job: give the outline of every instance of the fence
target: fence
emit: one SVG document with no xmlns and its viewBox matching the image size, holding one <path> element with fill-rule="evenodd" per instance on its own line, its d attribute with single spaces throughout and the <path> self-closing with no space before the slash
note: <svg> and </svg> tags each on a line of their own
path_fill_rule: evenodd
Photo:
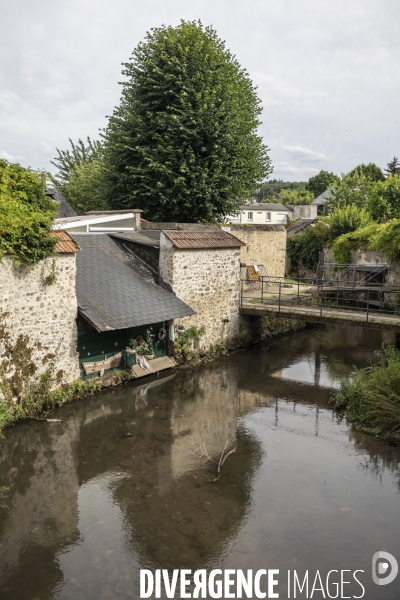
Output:
<svg viewBox="0 0 400 600">
<path fill-rule="evenodd" d="M 241 279 L 241 307 L 258 304 L 273 306 L 279 312 L 292 306 L 295 312 L 300 311 L 300 307 L 308 308 L 322 316 L 324 311 L 364 313 L 366 322 L 375 314 L 400 317 L 400 287 L 382 283 L 368 283 L 368 285 L 346 285 L 339 281 L 323 279 L 272 277 L 259 274 L 257 281 L 251 281 L 247 278 Z"/>
</svg>

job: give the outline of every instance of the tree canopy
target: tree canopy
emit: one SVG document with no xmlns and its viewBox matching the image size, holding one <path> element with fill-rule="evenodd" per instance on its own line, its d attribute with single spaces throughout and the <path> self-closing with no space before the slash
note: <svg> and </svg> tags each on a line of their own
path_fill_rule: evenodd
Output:
<svg viewBox="0 0 400 600">
<path fill-rule="evenodd" d="M 202 221 L 220 220 L 230 213 L 236 212 L 243 198 L 272 172 L 272 168 L 266 147 L 257 132 L 261 110 L 260 101 L 250 78 L 211 27 L 205 27 L 199 22 L 182 22 L 176 27 L 165 26 L 152 29 L 134 51 L 123 72 L 125 78 L 120 105 L 115 110 L 104 133 L 106 176 L 107 180 L 106 191 L 108 206 L 115 209 L 142 208 L 146 218 L 163 220 Z"/>
<path fill-rule="evenodd" d="M 314 194 L 314 199 L 320 195 L 336 182 L 339 180 L 339 177 L 333 173 L 321 170 L 318 174 L 310 178 L 306 185 L 306 189 Z"/>
<path fill-rule="evenodd" d="M 397 157 L 395 156 L 387 165 L 385 172 L 386 176 L 388 177 L 392 175 L 399 175 L 400 177 L 400 163 Z"/>
<path fill-rule="evenodd" d="M 71 148 L 66 150 L 57 150 L 57 157 L 51 162 L 58 170 L 56 175 L 49 174 L 50 179 L 63 195 L 67 201 L 79 215 L 91 210 L 107 208 L 103 196 L 103 184 L 104 166 L 101 142 L 87 138 L 86 144 L 80 138 L 76 144 L 69 138 Z"/>
<path fill-rule="evenodd" d="M 0 159 L 0 259 L 6 253 L 16 259 L 17 263 L 31 264 L 49 256 L 54 250 L 56 239 L 49 236 L 56 207 L 52 200 L 46 195 L 43 174 L 22 167 L 18 164 L 11 164 L 4 160 Z"/>
<path fill-rule="evenodd" d="M 362 163 L 356 167 L 351 171 L 350 171 L 348 175 L 353 175 L 357 173 L 364 176 L 368 179 L 375 182 L 381 181 L 385 181 L 385 176 L 381 168 L 374 163 L 370 163 L 366 164 Z"/>
</svg>

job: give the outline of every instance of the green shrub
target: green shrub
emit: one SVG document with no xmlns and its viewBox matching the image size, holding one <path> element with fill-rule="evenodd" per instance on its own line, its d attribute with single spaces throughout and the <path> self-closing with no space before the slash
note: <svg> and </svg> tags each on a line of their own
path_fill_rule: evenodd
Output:
<svg viewBox="0 0 400 600">
<path fill-rule="evenodd" d="M 400 177 L 397 175 L 392 175 L 387 180 L 377 183 L 374 187 L 372 191 L 369 203 L 369 210 L 375 220 L 386 219 L 400 218 Z"/>
<path fill-rule="evenodd" d="M 372 223 L 355 231 L 343 235 L 337 238 L 333 244 L 333 252 L 335 261 L 341 263 L 346 263 L 350 262 L 350 252 L 352 248 L 356 248 L 363 244 L 372 250 L 376 250 L 385 253 L 389 259 L 397 259 L 400 255 L 400 219 L 393 219 L 384 224 Z"/>
<path fill-rule="evenodd" d="M 389 435 L 400 432 L 400 352 L 392 347 L 388 347 L 382 351 L 377 352 L 378 358 L 377 363 L 359 371 L 353 381 L 342 381 L 340 388 L 332 394 L 331 400 L 335 405 L 335 409 L 343 413 L 348 421 L 358 430 L 377 435 Z"/>
<path fill-rule="evenodd" d="M 364 208 L 361 209 L 354 205 L 349 205 L 342 208 L 337 208 L 327 217 L 321 220 L 329 225 L 329 233 L 330 241 L 334 241 L 338 237 L 364 227 L 370 224 L 372 219 L 370 213 Z"/>
<path fill-rule="evenodd" d="M 318 222 L 315 226 L 311 226 L 306 229 L 304 233 L 300 233 L 288 239 L 287 244 L 287 253 L 290 260 L 292 271 L 297 269 L 299 265 L 303 265 L 310 270 L 314 270 L 318 264 L 319 254 L 323 249 L 329 238 L 330 232 L 329 227 L 326 223 Z"/>
<path fill-rule="evenodd" d="M 55 205 L 51 199 L 46 196 L 44 184 L 41 174 L 24 168 L 17 164 L 11 164 L 4 160 L 0 159 L 0 260 L 5 253 L 16 259 L 16 265 L 23 263 L 30 265 L 50 256 L 53 252 L 57 239 L 48 236 L 56 210 Z"/>
<path fill-rule="evenodd" d="M 200 339 L 200 337 L 204 335 L 206 331 L 204 326 L 197 328 L 196 326 L 192 326 L 187 329 L 180 335 L 175 344 L 176 349 L 178 353 L 181 353 L 185 361 L 189 358 L 192 352 L 193 345 L 197 345 Z"/>
</svg>

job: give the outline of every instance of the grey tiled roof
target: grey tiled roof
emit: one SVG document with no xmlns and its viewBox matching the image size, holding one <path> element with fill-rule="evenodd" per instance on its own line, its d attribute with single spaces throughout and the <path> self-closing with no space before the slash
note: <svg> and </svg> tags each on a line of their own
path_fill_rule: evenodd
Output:
<svg viewBox="0 0 400 600">
<path fill-rule="evenodd" d="M 82 251 L 77 254 L 77 271 L 76 286 L 79 312 L 99 331 L 136 327 L 191 315 L 196 313 L 174 294 L 155 282 L 151 272 L 146 276 L 146 270 L 138 269 L 136 265 L 114 240 L 106 234 L 73 234 L 72 236 L 78 243 Z"/>
<path fill-rule="evenodd" d="M 129 241 L 137 243 L 148 246 L 159 248 L 160 246 L 160 238 L 161 230 L 147 230 L 143 232 L 131 232 L 115 233 L 109 234 L 111 237 L 125 241 Z"/>
<path fill-rule="evenodd" d="M 240 206 L 240 210 L 245 211 L 257 210 L 280 211 L 289 211 L 288 207 L 282 204 L 278 203 L 253 203 L 251 204 L 247 204 Z"/>
<path fill-rule="evenodd" d="M 310 225 L 316 220 L 314 219 L 302 218 L 297 221 L 294 225 L 287 229 L 287 238 L 289 238 L 298 233 Z"/>
<path fill-rule="evenodd" d="M 326 204 L 326 203 L 331 196 L 332 195 L 330 191 L 327 189 L 314 200 L 311 204 L 318 205 Z"/>
<path fill-rule="evenodd" d="M 62 218 L 76 216 L 76 213 L 68 203 L 59 191 L 53 186 L 46 186 L 46 194 L 52 198 L 58 205 L 57 213 L 56 218 Z"/>
</svg>

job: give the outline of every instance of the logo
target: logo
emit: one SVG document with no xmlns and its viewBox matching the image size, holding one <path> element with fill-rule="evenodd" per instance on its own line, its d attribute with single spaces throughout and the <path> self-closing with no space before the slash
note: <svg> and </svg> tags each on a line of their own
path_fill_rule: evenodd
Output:
<svg viewBox="0 0 400 600">
<path fill-rule="evenodd" d="M 373 582 L 378 585 L 386 585 L 394 581 L 398 573 L 398 563 L 394 556 L 387 552 L 383 551 L 379 551 L 374 554 L 372 560 L 372 574 Z"/>
</svg>

